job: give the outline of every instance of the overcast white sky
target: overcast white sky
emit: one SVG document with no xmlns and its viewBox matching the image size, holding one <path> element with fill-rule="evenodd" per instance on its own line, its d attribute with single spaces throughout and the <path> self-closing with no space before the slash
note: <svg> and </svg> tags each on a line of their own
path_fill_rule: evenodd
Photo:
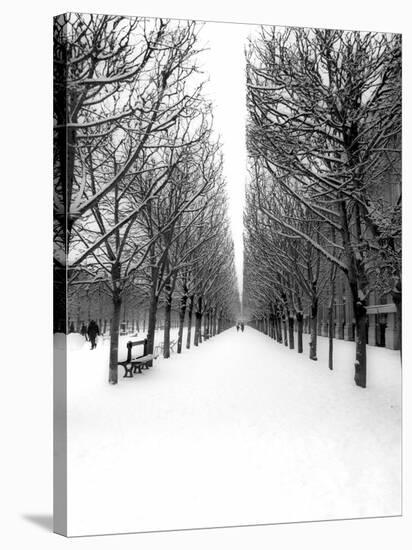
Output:
<svg viewBox="0 0 412 550">
<path fill-rule="evenodd" d="M 207 22 L 204 26 L 199 36 L 201 44 L 207 45 L 209 49 L 201 55 L 201 68 L 210 75 L 210 80 L 204 90 L 214 103 L 214 124 L 216 132 L 220 134 L 223 147 L 224 159 L 224 173 L 226 180 L 229 199 L 229 214 L 231 221 L 235 252 L 236 269 L 240 292 L 243 287 L 243 217 L 246 171 L 246 79 L 244 49 L 247 37 L 256 26 L 228 23 L 211 23 Z"/>
</svg>

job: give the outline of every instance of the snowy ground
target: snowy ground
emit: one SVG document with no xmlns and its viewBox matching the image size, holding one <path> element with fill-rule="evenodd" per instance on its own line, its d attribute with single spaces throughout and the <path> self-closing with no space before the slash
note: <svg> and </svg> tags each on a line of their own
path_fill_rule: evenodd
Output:
<svg viewBox="0 0 412 550">
<path fill-rule="evenodd" d="M 233 328 L 194 348 L 166 360 L 158 358 L 153 368 L 131 379 L 123 379 L 121 368 L 118 386 L 107 384 L 107 344 L 90 351 L 77 334 L 69 336 L 68 393 L 68 517 L 69 535 L 142 531 L 150 530 L 392 515 L 401 514 L 401 376 L 399 352 L 368 346 L 369 360 L 368 389 L 357 388 L 353 381 L 354 343 L 335 340 L 335 371 L 327 369 L 327 339 L 319 338 L 318 362 L 313 362 L 247 326 L 243 334 Z"/>
</svg>

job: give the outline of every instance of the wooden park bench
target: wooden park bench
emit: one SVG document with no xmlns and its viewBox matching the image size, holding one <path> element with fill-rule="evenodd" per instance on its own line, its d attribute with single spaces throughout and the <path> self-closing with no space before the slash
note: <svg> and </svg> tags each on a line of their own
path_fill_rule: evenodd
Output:
<svg viewBox="0 0 412 550">
<path fill-rule="evenodd" d="M 127 359 L 124 361 L 119 361 L 118 364 L 123 366 L 125 370 L 124 377 L 133 377 L 133 373 L 136 374 L 137 370 L 140 374 L 142 371 L 142 367 L 148 369 L 150 365 L 149 364 L 154 358 L 152 354 L 147 354 L 147 339 L 136 341 L 129 341 L 127 343 Z M 143 355 L 139 356 L 132 357 L 132 348 L 139 345 L 143 345 Z"/>
</svg>

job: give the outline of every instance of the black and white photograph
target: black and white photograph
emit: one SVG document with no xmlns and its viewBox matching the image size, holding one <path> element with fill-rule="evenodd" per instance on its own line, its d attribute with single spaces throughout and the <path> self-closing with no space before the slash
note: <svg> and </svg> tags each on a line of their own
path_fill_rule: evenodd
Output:
<svg viewBox="0 0 412 550">
<path fill-rule="evenodd" d="M 392 32 L 213 22 L 154 17 L 69 13 L 54 17 L 53 35 L 54 167 L 53 320 L 55 375 L 55 532 L 74 536 L 397 516 L 402 515 L 402 37 Z"/>
</svg>

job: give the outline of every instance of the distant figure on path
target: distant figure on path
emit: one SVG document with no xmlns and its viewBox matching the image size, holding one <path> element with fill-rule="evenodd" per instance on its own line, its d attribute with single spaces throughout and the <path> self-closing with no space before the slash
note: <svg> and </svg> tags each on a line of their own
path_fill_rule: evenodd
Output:
<svg viewBox="0 0 412 550">
<path fill-rule="evenodd" d="M 91 348 L 92 350 L 97 347 L 96 346 L 96 338 L 100 333 L 99 328 L 97 324 L 94 320 L 91 320 L 88 326 L 87 331 L 88 336 L 91 343 Z"/>
<path fill-rule="evenodd" d="M 80 334 L 85 337 L 85 340 L 88 341 L 87 330 L 87 329 L 84 323 L 82 323 L 81 330 L 80 329 Z"/>
<path fill-rule="evenodd" d="M 244 324 L 245 323 L 241 322 L 241 330 L 243 333 L 244 329 Z"/>
<path fill-rule="evenodd" d="M 237 333 L 239 330 L 239 323 L 237 323 L 236 325 Z"/>
</svg>

